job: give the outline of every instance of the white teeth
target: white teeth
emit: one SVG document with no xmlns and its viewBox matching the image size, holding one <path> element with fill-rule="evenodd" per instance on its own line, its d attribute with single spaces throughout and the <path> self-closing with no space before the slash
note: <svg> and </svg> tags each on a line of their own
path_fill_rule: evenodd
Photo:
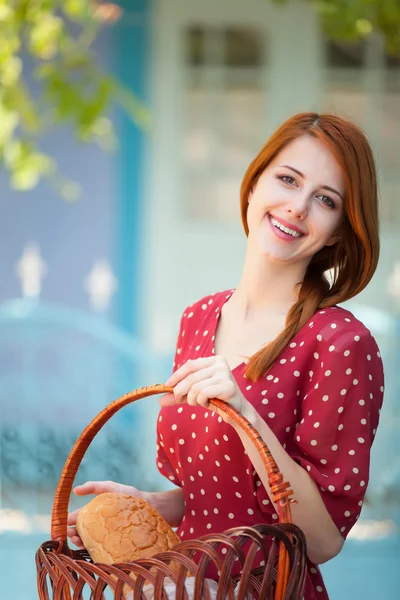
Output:
<svg viewBox="0 0 400 600">
<path fill-rule="evenodd" d="M 293 236 L 294 237 L 300 237 L 301 235 L 300 233 L 289 228 L 283 225 L 278 221 L 272 217 L 270 217 L 271 222 L 274 226 L 288 234 Z"/>
</svg>

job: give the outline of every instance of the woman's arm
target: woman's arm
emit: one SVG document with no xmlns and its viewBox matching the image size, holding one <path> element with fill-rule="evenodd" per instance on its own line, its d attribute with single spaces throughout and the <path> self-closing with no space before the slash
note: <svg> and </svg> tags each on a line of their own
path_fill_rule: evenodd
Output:
<svg viewBox="0 0 400 600">
<path fill-rule="evenodd" d="M 359 516 L 369 475 L 370 451 L 378 423 L 383 393 L 383 374 L 380 356 L 372 336 L 356 322 L 352 331 L 343 319 L 344 327 L 330 328 L 326 340 L 321 341 L 312 389 L 304 394 L 301 410 L 302 418 L 296 430 L 293 459 L 285 450 L 267 424 L 241 392 L 224 358 L 220 356 L 204 357 L 185 362 L 165 383 L 174 393 L 162 397 L 159 404 L 166 406 L 187 401 L 188 405 L 208 407 L 210 399 L 217 398 L 228 403 L 245 416 L 259 432 L 271 451 L 285 479 L 290 482 L 297 504 L 293 505 L 293 520 L 303 531 L 307 540 L 309 559 L 316 563 L 323 563 L 337 555 L 343 545 L 345 536 L 350 530 Z M 240 431 L 239 435 L 267 493 L 271 496 L 264 466 L 250 439 Z M 234 425 L 225 413 L 217 411 L 224 420 Z M 316 426 L 315 416 L 319 412 L 321 416 Z M 322 361 L 325 369 L 319 368 Z"/>
<path fill-rule="evenodd" d="M 183 492 L 182 488 L 178 487 L 174 489 L 162 492 L 143 492 L 143 499 L 150 503 L 164 519 L 169 523 L 171 527 L 178 527 L 183 517 L 185 505 Z"/>
<path fill-rule="evenodd" d="M 173 393 L 161 398 L 160 405 L 166 406 L 184 401 L 191 405 L 208 406 L 210 398 L 218 398 L 230 404 L 246 417 L 258 431 L 270 449 L 285 479 L 289 481 L 299 504 L 293 505 L 293 522 L 303 530 L 307 540 L 308 554 L 311 561 L 318 564 L 328 561 L 339 553 L 343 545 L 344 541 L 326 508 L 316 484 L 304 469 L 289 456 L 266 423 L 241 393 L 225 360 L 221 355 L 188 361 L 177 370 L 165 384 L 174 388 Z M 235 427 L 250 459 L 260 478 L 268 494 L 272 498 L 264 465 L 250 438 L 240 430 L 224 413 L 220 413 L 223 419 Z"/>
<path fill-rule="evenodd" d="M 259 433 L 271 452 L 285 480 L 289 482 L 294 494 L 294 499 L 298 502 L 291 505 L 291 509 L 294 523 L 301 528 L 306 537 L 309 559 L 316 564 L 321 564 L 335 557 L 342 548 L 344 540 L 331 518 L 323 502 L 316 484 L 306 471 L 289 456 L 267 424 L 261 417 L 250 403 L 246 403 L 245 408 L 242 413 Z M 249 437 L 240 426 L 233 424 L 260 479 L 272 501 L 272 493 L 268 481 L 268 476 L 262 460 L 255 446 Z"/>
</svg>

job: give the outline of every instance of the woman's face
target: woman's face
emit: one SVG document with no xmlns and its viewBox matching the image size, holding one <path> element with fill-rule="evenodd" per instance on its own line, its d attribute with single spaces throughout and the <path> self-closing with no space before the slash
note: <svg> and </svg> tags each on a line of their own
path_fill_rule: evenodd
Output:
<svg viewBox="0 0 400 600">
<path fill-rule="evenodd" d="M 317 139 L 305 135 L 292 142 L 282 150 L 264 171 L 250 194 L 247 216 L 249 231 L 249 242 L 253 244 L 264 257 L 279 263 L 301 263 L 305 270 L 313 255 L 326 245 L 333 245 L 338 239 L 338 233 L 344 212 L 345 181 L 338 163 L 328 148 Z"/>
</svg>

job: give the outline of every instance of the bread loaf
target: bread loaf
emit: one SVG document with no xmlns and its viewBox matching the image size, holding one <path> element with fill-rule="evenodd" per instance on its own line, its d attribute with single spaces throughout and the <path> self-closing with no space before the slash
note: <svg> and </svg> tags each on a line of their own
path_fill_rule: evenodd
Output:
<svg viewBox="0 0 400 600">
<path fill-rule="evenodd" d="M 181 541 L 177 535 L 161 515 L 148 503 L 142 499 L 119 493 L 104 493 L 97 496 L 79 511 L 76 524 L 77 531 L 92 559 L 96 563 L 112 564 L 122 562 L 130 562 L 140 558 L 149 558 L 160 552 L 168 551 Z"/>
</svg>

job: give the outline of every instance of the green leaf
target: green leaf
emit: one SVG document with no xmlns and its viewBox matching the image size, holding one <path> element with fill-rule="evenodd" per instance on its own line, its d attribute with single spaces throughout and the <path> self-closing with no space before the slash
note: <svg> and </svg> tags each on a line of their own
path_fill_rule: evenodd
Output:
<svg viewBox="0 0 400 600">
<path fill-rule="evenodd" d="M 30 142 L 18 140 L 13 140 L 4 148 L 4 162 L 11 172 L 11 184 L 15 189 L 22 190 L 29 190 L 34 188 L 39 182 L 41 177 L 46 174 L 51 172 L 53 168 L 53 161 L 47 156 L 36 151 Z"/>
<path fill-rule="evenodd" d="M 0 149 L 3 151 L 5 147 L 13 137 L 16 129 L 20 122 L 20 115 L 16 110 L 12 110 L 8 109 L 5 105 L 0 102 Z"/>
<path fill-rule="evenodd" d="M 112 89 L 112 85 L 109 79 L 104 77 L 97 84 L 91 95 L 91 98 L 84 103 L 79 117 L 78 124 L 79 130 L 83 136 L 91 131 L 94 124 L 107 109 L 110 103 Z"/>
<path fill-rule="evenodd" d="M 11 23 L 15 15 L 14 10 L 9 4 L 9 3 L 4 2 L 0 2 L 0 23 Z"/>
<path fill-rule="evenodd" d="M 83 102 L 79 87 L 75 84 L 68 81 L 63 74 L 55 71 L 44 81 L 44 89 L 43 93 L 45 98 L 53 108 L 57 120 L 62 121 L 81 113 Z"/>
<path fill-rule="evenodd" d="M 0 86 L 9 87 L 15 86 L 20 78 L 22 71 L 22 62 L 20 58 L 16 56 L 10 56 L 10 57 L 1 61 L 0 66 Z"/>
<path fill-rule="evenodd" d="M 62 19 L 59 17 L 49 13 L 39 13 L 36 21 L 29 31 L 29 48 L 33 55 L 44 60 L 48 60 L 54 58 L 58 52 L 64 27 Z"/>
<path fill-rule="evenodd" d="M 62 9 L 64 13 L 69 19 L 73 21 L 80 22 L 84 21 L 90 17 L 92 13 L 92 10 L 87 0 L 64 0 L 62 5 Z"/>
<path fill-rule="evenodd" d="M 388 52 L 400 55 L 400 0 L 308 0 L 318 13 L 321 18 L 326 35 L 335 40 L 359 40 L 368 36 L 374 31 L 381 35 L 385 41 Z M 288 3 L 288 0 L 272 0 L 277 4 Z"/>
<path fill-rule="evenodd" d="M 6 98 L 9 106 L 12 106 L 14 111 L 16 111 L 19 115 L 21 124 L 26 131 L 31 134 L 36 134 L 41 130 L 41 125 L 37 108 L 32 98 L 28 89 L 24 83 L 20 81 L 19 85 L 14 87 L 7 92 Z"/>
</svg>

